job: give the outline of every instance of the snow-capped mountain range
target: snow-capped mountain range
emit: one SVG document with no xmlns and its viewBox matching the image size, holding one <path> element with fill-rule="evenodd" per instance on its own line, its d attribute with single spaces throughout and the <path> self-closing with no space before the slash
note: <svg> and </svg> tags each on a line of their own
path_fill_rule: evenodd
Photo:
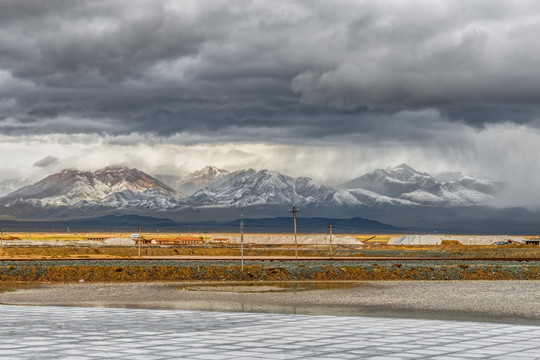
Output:
<svg viewBox="0 0 540 360">
<path fill-rule="evenodd" d="M 318 183 L 307 177 L 294 178 L 274 171 L 248 169 L 231 172 L 213 167 L 206 167 L 198 171 L 179 177 L 173 184 L 176 188 L 183 188 L 192 195 L 187 196 L 140 170 L 121 167 L 109 167 L 93 172 L 73 170 L 66 170 L 49 176 L 34 184 L 23 187 L 0 198 L 0 204 L 8 209 L 23 205 L 38 209 L 68 208 L 87 209 L 131 209 L 151 212 L 178 211 L 187 209 L 232 208 L 297 205 L 324 208 L 356 208 L 411 207 L 434 206 L 445 207 L 483 205 L 489 202 L 501 188 L 497 182 L 481 180 L 457 173 L 442 174 L 439 178 L 415 170 L 404 164 L 393 167 L 379 169 L 335 187 Z"/>
</svg>

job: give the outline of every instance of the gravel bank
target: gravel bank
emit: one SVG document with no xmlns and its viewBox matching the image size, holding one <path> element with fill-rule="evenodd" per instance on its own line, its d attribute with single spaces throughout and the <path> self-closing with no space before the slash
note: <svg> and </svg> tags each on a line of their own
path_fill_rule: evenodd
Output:
<svg viewBox="0 0 540 360">
<path fill-rule="evenodd" d="M 345 261 L 336 260 L 331 262 L 323 260 L 304 261 L 300 260 L 288 261 L 267 261 L 259 260 L 247 261 L 243 271 L 238 260 L 171 260 L 55 260 L 3 261 L 0 265 L 0 281 L 76 281 L 80 280 L 96 282 L 191 281 L 301 281 L 324 280 L 328 281 L 351 280 L 361 281 L 366 280 L 540 280 L 540 261 L 507 261 L 497 262 L 485 260 L 479 261 L 432 260 L 388 261 L 363 260 Z"/>
</svg>

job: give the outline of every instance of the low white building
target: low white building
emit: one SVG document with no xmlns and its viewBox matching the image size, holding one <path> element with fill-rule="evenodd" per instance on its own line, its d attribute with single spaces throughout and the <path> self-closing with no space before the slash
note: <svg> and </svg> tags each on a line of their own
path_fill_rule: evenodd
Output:
<svg viewBox="0 0 540 360">
<path fill-rule="evenodd" d="M 516 236 L 494 235 L 438 235 L 430 234 L 428 235 L 406 235 L 399 237 L 393 238 L 388 241 L 388 245 L 441 245 L 443 240 L 451 240 L 458 241 L 463 245 L 493 245 L 499 242 L 509 242 L 517 244 L 524 244 L 527 242 L 524 238 Z"/>
</svg>

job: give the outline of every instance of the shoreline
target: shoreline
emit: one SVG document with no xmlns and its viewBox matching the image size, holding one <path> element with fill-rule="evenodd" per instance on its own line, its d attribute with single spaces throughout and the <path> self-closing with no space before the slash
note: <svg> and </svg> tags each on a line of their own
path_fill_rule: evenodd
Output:
<svg viewBox="0 0 540 360">
<path fill-rule="evenodd" d="M 254 312 L 316 315 L 362 316 L 472 321 L 540 325 L 540 281 L 461 281 L 359 281 L 337 282 L 256 282 L 249 286 L 260 287 L 260 291 L 245 291 L 246 283 L 216 282 L 84 283 L 27 283 L 11 284 L 12 288 L 5 292 L 0 292 L 0 303 L 7 305 L 26 305 L 96 307 L 240 312 Z M 307 289 L 295 289 L 293 284 L 307 284 Z M 276 287 L 289 286 L 287 291 L 273 291 Z M 319 283 L 319 288 L 310 285 Z"/>
</svg>

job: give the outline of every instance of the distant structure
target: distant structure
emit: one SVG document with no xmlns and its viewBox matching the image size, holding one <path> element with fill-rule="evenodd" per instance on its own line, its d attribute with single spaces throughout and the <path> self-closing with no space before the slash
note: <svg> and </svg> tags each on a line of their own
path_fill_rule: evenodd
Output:
<svg viewBox="0 0 540 360">
<path fill-rule="evenodd" d="M 130 235 L 130 239 L 135 240 L 133 241 L 137 241 L 141 238 L 141 234 L 139 233 L 134 233 Z"/>
<path fill-rule="evenodd" d="M 106 238 L 102 236 L 97 236 L 91 235 L 93 236 L 87 236 L 86 239 L 88 241 L 100 241 L 102 242 L 106 240 Z"/>
<path fill-rule="evenodd" d="M 210 240 L 211 243 L 220 244 L 231 244 L 230 238 L 228 237 L 215 237 Z"/>
<path fill-rule="evenodd" d="M 204 244 L 204 239 L 195 237 L 178 237 L 174 238 L 161 238 L 151 239 L 145 240 L 145 244 L 147 242 L 154 244 L 167 245 L 197 245 Z"/>
</svg>

